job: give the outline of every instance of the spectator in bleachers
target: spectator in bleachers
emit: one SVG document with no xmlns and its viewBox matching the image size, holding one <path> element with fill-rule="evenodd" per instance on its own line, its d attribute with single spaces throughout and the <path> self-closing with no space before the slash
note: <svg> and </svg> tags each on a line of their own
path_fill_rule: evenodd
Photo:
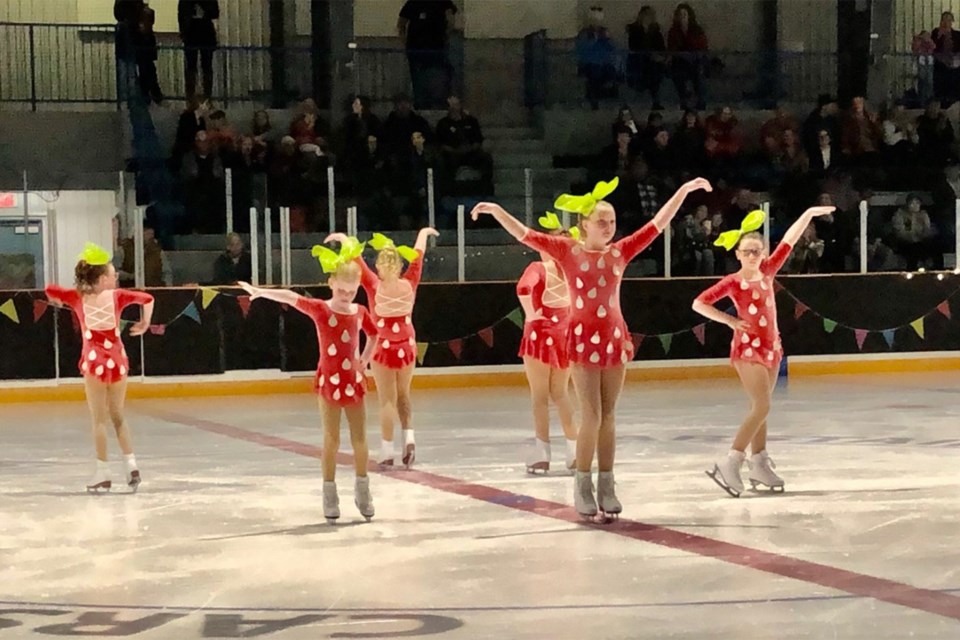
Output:
<svg viewBox="0 0 960 640">
<path fill-rule="evenodd" d="M 394 109 L 388 116 L 382 127 L 382 134 L 380 138 L 383 147 L 390 155 L 398 158 L 406 155 L 410 147 L 411 137 L 414 132 L 419 132 L 428 143 L 432 137 L 432 129 L 426 119 L 413 110 L 413 104 L 409 96 L 405 94 L 398 94 L 394 99 Z"/>
<path fill-rule="evenodd" d="M 616 140 L 620 132 L 628 132 L 632 140 L 638 139 L 642 131 L 641 127 L 636 121 L 630 106 L 624 104 L 620 108 L 617 118 L 611 126 L 612 135 L 614 140 Z"/>
<path fill-rule="evenodd" d="M 663 110 L 664 108 L 660 101 L 660 88 L 666 69 L 666 44 L 660 26 L 657 21 L 654 9 L 645 4 L 640 10 L 634 22 L 627 25 L 629 55 L 627 69 L 629 85 L 640 93 L 649 91 L 653 110 Z"/>
<path fill-rule="evenodd" d="M 167 257 L 155 236 L 155 231 L 151 223 L 145 223 L 143 229 L 144 267 L 144 287 L 168 287 L 173 285 L 172 271 Z M 132 236 L 119 242 L 114 253 L 113 262 L 118 274 L 120 286 L 128 288 L 135 286 L 135 264 L 136 256 L 135 241 Z"/>
<path fill-rule="evenodd" d="M 620 130 L 617 135 L 615 141 L 601 150 L 597 160 L 598 179 L 609 179 L 613 176 L 625 177 L 629 170 L 633 157 L 633 138 L 628 130 Z"/>
<path fill-rule="evenodd" d="M 238 150 L 238 144 L 239 138 L 234 128 L 230 124 L 227 119 L 226 113 L 222 110 L 216 110 L 210 114 L 207 124 L 207 137 L 210 145 L 220 153 L 221 157 Z"/>
<path fill-rule="evenodd" d="M 157 39 L 154 31 L 155 21 L 155 11 L 143 2 L 142 9 L 137 17 L 137 29 L 134 39 L 134 45 L 136 49 L 136 60 L 141 91 L 145 99 L 159 105 L 163 103 L 163 94 L 159 84 L 156 66 L 158 55 Z"/>
<path fill-rule="evenodd" d="M 416 130 L 411 134 L 408 148 L 397 156 L 394 188 L 394 192 L 405 200 L 402 210 L 399 228 L 404 229 L 422 228 L 427 218 L 429 190 L 428 185 L 428 170 L 437 168 L 437 156 L 435 151 L 426 144 L 426 138 L 422 132 Z"/>
<path fill-rule="evenodd" d="M 913 38 L 911 49 L 916 56 L 916 69 L 917 75 L 916 90 L 917 98 L 922 105 L 926 105 L 934 96 L 934 56 L 937 46 L 928 30 L 923 30 Z"/>
<path fill-rule="evenodd" d="M 867 108 L 865 98 L 860 95 L 852 99 L 851 105 L 843 120 L 841 150 L 848 158 L 852 164 L 862 167 L 877 167 L 880 163 L 880 151 L 883 139 L 883 129 L 876 114 Z"/>
<path fill-rule="evenodd" d="M 805 174 L 809 171 L 810 165 L 807 155 L 802 148 L 796 130 L 787 128 L 782 132 L 779 147 L 778 163 L 786 173 L 796 175 Z"/>
<path fill-rule="evenodd" d="M 704 147 L 708 165 L 708 172 L 715 176 L 719 175 L 734 176 L 737 171 L 737 165 L 742 147 L 742 136 L 739 129 L 738 122 L 729 106 L 718 110 L 706 119 L 705 126 L 706 137 Z"/>
<path fill-rule="evenodd" d="M 816 225 L 809 225 L 796 243 L 788 261 L 787 269 L 790 273 L 799 274 L 814 274 L 820 272 L 820 261 L 824 253 L 825 247 L 825 242 L 817 237 Z"/>
<path fill-rule="evenodd" d="M 217 47 L 217 31 L 215 22 L 220 18 L 220 9 L 218 0 L 178 0 L 178 20 L 180 36 L 184 46 L 185 64 L 186 95 L 188 99 L 196 95 L 196 88 L 199 57 L 203 75 L 203 95 L 211 98 L 213 90 L 213 54 Z"/>
<path fill-rule="evenodd" d="M 907 112 L 904 105 L 899 102 L 888 109 L 882 121 L 885 160 L 888 165 L 906 168 L 908 164 L 914 162 L 919 141 L 916 125 Z"/>
<path fill-rule="evenodd" d="M 329 125 L 320 117 L 316 103 L 313 99 L 307 98 L 301 104 L 297 114 L 290 126 L 290 135 L 295 141 L 298 146 L 315 145 L 323 149 L 329 149 Z"/>
<path fill-rule="evenodd" d="M 697 175 L 702 171 L 705 159 L 705 152 L 706 132 L 697 112 L 692 110 L 686 110 L 683 115 L 673 137 L 673 144 L 678 157 L 682 159 L 683 168 Z"/>
<path fill-rule="evenodd" d="M 673 23 L 668 33 L 667 47 L 671 54 L 671 69 L 674 83 L 682 108 L 694 108 L 701 110 L 706 109 L 706 98 L 704 90 L 704 76 L 708 43 L 706 33 L 697 21 L 695 12 L 688 3 L 677 4 L 674 12 Z"/>
<path fill-rule="evenodd" d="M 397 25 L 398 35 L 404 41 L 412 83 L 415 104 L 417 109 L 434 109 L 439 107 L 450 91 L 451 73 L 448 57 L 448 35 L 454 26 L 454 17 L 458 9 L 451 0 L 407 0 L 401 9 Z"/>
<path fill-rule="evenodd" d="M 955 141 L 954 129 L 949 119 L 943 111 L 938 99 L 932 99 L 927 103 L 925 112 L 917 118 L 916 132 L 918 136 L 919 156 L 919 162 L 926 166 L 941 167 L 948 157 L 952 154 Z"/>
<path fill-rule="evenodd" d="M 351 101 L 350 112 L 345 116 L 341 126 L 341 157 L 348 171 L 360 172 L 360 166 L 366 167 L 370 158 L 368 153 L 371 135 L 377 140 L 376 147 L 378 156 L 384 156 L 379 140 L 381 124 L 379 118 L 370 111 L 370 100 L 365 96 L 356 96 Z"/>
<path fill-rule="evenodd" d="M 669 189 L 676 183 L 675 177 L 679 169 L 679 160 L 671 143 L 670 134 L 666 128 L 661 127 L 653 132 L 651 141 L 644 151 L 643 155 L 650 169 L 652 175 Z"/>
<path fill-rule="evenodd" d="M 859 234 L 859 204 L 862 197 L 860 192 L 855 188 L 852 174 L 843 168 L 831 172 L 823 182 L 824 193 L 820 197 L 819 206 L 835 206 L 836 210 L 833 214 L 819 218 L 817 226 L 818 236 L 825 241 L 825 251 L 822 264 L 827 265 L 826 272 L 844 272 L 846 268 L 846 260 L 851 254 L 855 239 Z"/>
<path fill-rule="evenodd" d="M 907 268 L 912 271 L 921 266 L 932 267 L 935 261 L 936 247 L 935 239 L 936 231 L 932 224 L 928 213 L 923 209 L 921 199 L 915 194 L 909 194 L 903 207 L 899 208 L 892 218 L 891 225 L 891 242 L 894 250 L 906 260 Z"/>
<path fill-rule="evenodd" d="M 236 233 L 227 234 L 225 251 L 216 258 L 213 267 L 213 279 L 211 284 L 218 285 L 235 285 L 238 281 L 245 282 L 250 282 L 252 278 L 252 266 L 251 255 L 246 249 L 241 236 Z"/>
<path fill-rule="evenodd" d="M 275 152 L 268 157 L 267 171 L 268 199 L 269 205 L 275 210 L 281 206 L 290 208 L 291 230 L 295 232 L 302 232 L 308 230 L 307 207 L 311 202 L 311 194 L 326 188 L 327 178 L 324 171 L 322 176 L 315 175 L 322 172 L 318 167 L 311 176 L 316 176 L 312 182 L 307 176 L 315 164 L 321 164 L 325 158 L 317 155 L 318 145 L 304 145 L 315 150 L 308 152 L 302 152 L 293 136 L 283 136 Z"/>
<path fill-rule="evenodd" d="M 621 179 L 620 186 L 609 199 L 614 206 L 618 213 L 618 228 L 626 234 L 630 233 L 640 228 L 654 216 L 662 205 L 661 191 L 658 187 L 655 180 L 651 179 L 646 161 L 641 157 L 636 157 L 631 162 L 629 172 L 626 177 Z"/>
<path fill-rule="evenodd" d="M 616 62 L 617 48 L 610 37 L 608 29 L 603 25 L 604 13 L 602 6 L 591 6 L 588 25 L 580 30 L 575 41 L 575 47 L 579 75 L 586 79 L 586 98 L 593 110 L 598 110 L 600 99 L 616 97 L 618 92 Z"/>
<path fill-rule="evenodd" d="M 938 237 L 942 249 L 946 252 L 952 252 L 954 248 L 956 224 L 957 201 L 960 197 L 960 161 L 954 155 L 946 159 L 942 172 L 935 181 L 932 191 L 933 200 L 932 215 L 932 223 L 939 230 Z"/>
<path fill-rule="evenodd" d="M 222 157 L 232 173 L 233 208 L 234 214 L 234 228 L 240 231 L 249 231 L 249 211 L 252 206 L 260 210 L 266 205 L 266 148 L 256 145 L 253 137 L 245 136 L 240 139 L 239 151 Z"/>
<path fill-rule="evenodd" d="M 463 109 L 460 99 L 451 95 L 448 99 L 448 114 L 438 122 L 436 132 L 437 140 L 441 150 L 441 158 L 447 182 L 451 184 L 457 182 L 457 173 L 462 168 L 472 168 L 480 173 L 480 188 L 486 193 L 493 193 L 493 159 L 483 148 L 483 137 L 479 121 L 473 116 Z"/>
<path fill-rule="evenodd" d="M 838 165 L 840 158 L 837 152 L 830 132 L 826 129 L 821 129 L 817 135 L 817 146 L 813 153 L 809 158 L 810 170 L 815 178 L 821 178 L 825 177 L 828 171 L 832 168 Z"/>
<path fill-rule="evenodd" d="M 678 275 L 695 276 L 713 276 L 715 272 L 714 260 L 715 256 L 711 246 L 712 222 L 706 205 L 700 205 L 695 209 L 694 213 L 685 215 L 680 222 L 677 235 Z"/>
<path fill-rule="evenodd" d="M 781 106 L 776 108 L 773 116 L 761 125 L 759 134 L 761 146 L 773 153 L 777 153 L 785 131 L 790 130 L 795 132 L 799 130 L 799 124 L 790 112 L 785 108 Z"/>
<path fill-rule="evenodd" d="M 188 223 L 196 233 L 221 233 L 225 225 L 225 192 L 223 163 L 216 150 L 210 143 L 206 131 L 199 131 L 196 135 L 193 151 L 184 157 L 181 169 Z"/>
<path fill-rule="evenodd" d="M 954 16 L 952 12 L 946 11 L 942 13 L 939 27 L 933 31 L 932 38 L 935 44 L 934 81 L 934 92 L 936 97 L 940 99 L 943 108 L 949 108 L 960 96 L 960 31 L 953 28 Z"/>
<path fill-rule="evenodd" d="M 254 112 L 251 127 L 251 134 L 256 147 L 268 151 L 275 145 L 278 140 L 278 132 L 273 129 L 269 113 L 268 111 L 261 109 Z"/>
<path fill-rule="evenodd" d="M 187 108 L 181 114 L 179 118 L 171 158 L 174 170 L 178 170 L 183 156 L 193 148 L 196 138 L 196 134 L 200 131 L 205 131 L 207 127 L 207 118 L 210 112 L 210 103 L 202 97 L 194 96 L 187 100 Z"/>
<path fill-rule="evenodd" d="M 820 146 L 820 131 L 827 131 L 833 144 L 837 146 L 841 139 L 841 126 L 839 116 L 839 107 L 835 99 L 828 94 L 821 94 L 818 98 L 818 106 L 809 115 L 804 123 L 802 131 L 802 141 L 809 156 L 813 157 Z"/>
</svg>

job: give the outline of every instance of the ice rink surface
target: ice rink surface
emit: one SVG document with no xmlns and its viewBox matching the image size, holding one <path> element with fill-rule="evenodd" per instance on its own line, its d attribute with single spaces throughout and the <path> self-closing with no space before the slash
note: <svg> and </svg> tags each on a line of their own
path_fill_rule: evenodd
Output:
<svg viewBox="0 0 960 640">
<path fill-rule="evenodd" d="M 960 638 L 960 373 L 794 379 L 775 396 L 769 450 L 786 482 L 786 494 L 728 497 L 703 474 L 725 452 L 746 405 L 735 380 L 628 384 L 619 408 L 617 490 L 625 510 L 620 522 L 605 527 L 580 523 L 572 509 L 572 478 L 559 472 L 543 477 L 526 476 L 522 462 L 532 435 L 527 395 L 522 388 L 414 391 L 418 460 L 417 470 L 371 474 L 376 519 L 366 524 L 353 506 L 353 469 L 337 469 L 343 515 L 338 525 L 326 525 L 321 512 L 318 448 L 322 439 L 315 399 L 311 395 L 129 401 L 128 411 L 144 481 L 139 493 L 89 496 L 82 488 L 94 469 L 85 404 L 71 403 L 3 405 L 0 413 L 0 638 L 66 637 L 201 638 L 434 638 L 561 639 Z M 380 447 L 373 394 L 367 398 L 370 446 Z M 114 439 L 110 441 L 114 483 L 123 471 Z M 555 463 L 562 467 L 563 439 L 554 428 Z M 342 452 L 348 463 L 349 441 L 344 428 Z"/>
</svg>

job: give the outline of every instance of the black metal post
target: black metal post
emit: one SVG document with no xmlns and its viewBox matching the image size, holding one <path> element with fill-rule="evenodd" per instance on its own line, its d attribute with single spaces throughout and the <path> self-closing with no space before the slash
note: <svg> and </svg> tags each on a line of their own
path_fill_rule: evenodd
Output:
<svg viewBox="0 0 960 640">
<path fill-rule="evenodd" d="M 278 109 L 286 106 L 287 97 L 285 47 L 286 42 L 285 35 L 285 0 L 270 0 L 269 7 L 271 90 L 271 106 Z"/>
<path fill-rule="evenodd" d="M 36 112 L 37 108 L 36 72 L 35 40 L 34 35 L 34 26 L 30 25 L 28 29 L 30 66 L 31 86 L 31 101 L 32 111 Z"/>
<path fill-rule="evenodd" d="M 332 54 L 331 13 L 330 0 L 313 0 L 311 4 L 311 26 L 312 36 L 311 53 L 313 88 L 313 97 L 321 108 L 332 109 L 333 81 L 331 59 Z"/>
</svg>

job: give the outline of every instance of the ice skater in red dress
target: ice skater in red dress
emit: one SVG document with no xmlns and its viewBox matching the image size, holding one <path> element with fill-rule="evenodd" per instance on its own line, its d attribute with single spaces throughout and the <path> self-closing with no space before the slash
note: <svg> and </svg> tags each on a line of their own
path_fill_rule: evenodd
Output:
<svg viewBox="0 0 960 640">
<path fill-rule="evenodd" d="M 569 327 L 570 301 L 568 286 L 560 269 L 550 256 L 541 251 L 541 261 L 532 263 L 527 267 L 517 285 L 517 294 L 525 315 L 524 331 L 519 353 L 523 360 L 525 373 L 530 387 L 535 430 L 535 442 L 526 464 L 528 474 L 544 473 L 550 470 L 551 454 L 549 419 L 549 404 L 552 399 L 557 409 L 566 440 L 566 469 L 575 469 L 577 432 L 573 417 L 573 407 L 569 396 L 570 370 L 567 349 L 567 332 Z M 553 235 L 568 236 L 556 214 L 548 213 L 538 221 Z"/>
<path fill-rule="evenodd" d="M 480 203 L 472 211 L 473 219 L 484 213 L 491 214 L 512 235 L 526 245 L 550 256 L 560 267 L 570 288 L 572 301 L 568 347 L 573 379 L 582 412 L 577 442 L 577 459 L 575 479 L 575 505 L 578 513 L 587 518 L 598 517 L 598 504 L 604 520 L 621 512 L 622 507 L 615 494 L 613 468 L 615 453 L 615 408 L 624 383 L 626 363 L 633 358 L 634 349 L 619 303 L 621 279 L 627 264 L 650 244 L 672 220 L 688 194 L 699 189 L 712 190 L 707 180 L 699 179 L 686 183 L 664 205 L 652 220 L 638 231 L 616 242 L 611 242 L 616 231 L 616 211 L 603 199 L 617 187 L 618 179 L 610 183 L 600 183 L 591 194 L 578 197 L 562 195 L 556 202 L 556 207 L 582 216 L 579 225 L 582 241 L 540 233 L 529 229 L 496 204 Z M 596 498 L 592 478 L 592 463 L 596 450 L 599 470 Z"/>
<path fill-rule="evenodd" d="M 408 469 L 414 464 L 416 447 L 413 427 L 410 391 L 417 353 L 415 331 L 412 321 L 412 313 L 421 276 L 428 238 L 440 235 L 435 229 L 427 227 L 420 230 L 414 247 L 398 246 L 383 234 L 375 233 L 368 244 L 378 251 L 375 272 L 368 267 L 361 257 L 355 258 L 362 271 L 361 284 L 365 291 L 378 331 L 371 367 L 376 384 L 382 437 L 382 443 L 379 464 L 386 468 L 393 467 L 396 455 L 394 448 L 394 422 L 399 421 L 403 435 L 401 460 Z M 325 242 L 343 242 L 346 236 L 336 233 L 327 237 Z M 403 272 L 403 259 L 410 263 Z"/>
<path fill-rule="evenodd" d="M 142 319 L 131 327 L 130 336 L 142 336 L 149 328 L 154 306 L 154 298 L 145 292 L 117 289 L 117 273 L 110 261 L 110 255 L 103 249 L 88 242 L 75 268 L 76 288 L 66 288 L 54 285 L 46 286 L 45 293 L 52 302 L 70 308 L 77 315 L 83 338 L 83 344 L 79 368 L 84 380 L 86 397 L 91 414 L 97 461 L 95 475 L 87 485 L 87 491 L 111 490 L 112 484 L 109 473 L 107 449 L 107 425 L 112 422 L 125 462 L 128 486 L 135 492 L 141 480 L 124 411 L 129 362 L 121 340 L 120 317 L 124 308 L 131 305 L 143 305 Z"/>
<path fill-rule="evenodd" d="M 755 489 L 759 484 L 776 491 L 782 491 L 785 483 L 772 469 L 776 467 L 767 453 L 767 419 L 783 353 L 778 327 L 774 285 L 774 278 L 788 258 L 794 245 L 814 217 L 831 214 L 835 207 L 815 207 L 807 210 L 788 230 L 775 251 L 768 257 L 763 237 L 755 231 L 763 225 L 764 215 L 760 210 L 747 216 L 740 229 L 722 234 L 715 244 L 735 250 L 742 267 L 739 271 L 725 277 L 697 297 L 693 304 L 693 310 L 707 318 L 726 325 L 734 331 L 731 347 L 731 363 L 736 371 L 751 402 L 751 408 L 735 437 L 731 449 L 725 458 L 717 462 L 707 474 L 735 498 L 745 489 L 739 472 L 746 458 L 745 450 L 749 444 L 752 452 L 748 478 Z M 734 317 L 717 309 L 712 305 L 726 297 L 733 301 L 737 313 Z"/>
<path fill-rule="evenodd" d="M 322 458 L 324 516 L 331 524 L 340 517 L 339 500 L 336 483 L 336 458 L 340 443 L 340 412 L 346 415 L 353 449 L 355 472 L 355 505 L 368 522 L 374 515 L 374 507 L 370 492 L 367 470 L 368 455 L 364 398 L 366 390 L 365 368 L 372 354 L 377 333 L 375 325 L 367 309 L 353 302 L 360 286 L 361 271 L 354 259 L 362 253 L 363 247 L 356 239 L 350 238 L 337 254 L 324 247 L 314 246 L 314 255 L 319 258 L 324 272 L 330 274 L 328 283 L 332 293 L 330 300 L 309 299 L 291 291 L 260 288 L 242 282 L 238 283 L 253 299 L 262 298 L 285 304 L 310 317 L 316 325 L 320 354 L 314 385 L 317 394 L 324 431 Z M 360 331 L 367 333 L 367 343 L 362 355 L 360 351 Z"/>
</svg>

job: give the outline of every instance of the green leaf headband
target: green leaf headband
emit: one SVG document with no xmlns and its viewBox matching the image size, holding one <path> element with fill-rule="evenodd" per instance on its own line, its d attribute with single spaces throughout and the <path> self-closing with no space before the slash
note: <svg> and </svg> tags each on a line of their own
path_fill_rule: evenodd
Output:
<svg viewBox="0 0 960 640">
<path fill-rule="evenodd" d="M 609 182 L 598 182 L 591 193 L 580 196 L 575 196 L 568 194 L 564 194 L 558 197 L 554 206 L 558 209 L 584 216 L 589 216 L 593 211 L 597 204 L 616 190 L 619 184 L 619 178 L 617 176 Z"/>
<path fill-rule="evenodd" d="M 765 212 L 761 210 L 754 210 L 747 215 L 741 224 L 740 229 L 733 230 L 723 233 L 715 240 L 714 245 L 723 247 L 728 251 L 734 249 L 738 244 L 742 236 L 748 233 L 756 231 L 762 227 L 766 218 Z"/>
<path fill-rule="evenodd" d="M 333 273 L 341 266 L 352 261 L 361 256 L 366 243 L 360 243 L 358 239 L 354 237 L 348 237 L 341 245 L 339 252 L 336 252 L 322 245 L 316 245 L 312 248 L 312 252 L 313 257 L 317 258 L 324 273 Z"/>
<path fill-rule="evenodd" d="M 374 233 L 369 243 L 376 251 L 381 251 L 387 248 L 394 248 L 400 256 L 409 262 L 415 261 L 420 255 L 419 251 L 408 246 L 404 245 L 398 246 L 388 237 L 380 233 Z"/>
<path fill-rule="evenodd" d="M 86 242 L 83 252 L 79 256 L 80 259 L 91 265 L 98 266 L 102 266 L 107 264 L 111 261 L 111 256 L 106 250 L 92 242 Z"/>
<path fill-rule="evenodd" d="M 557 214 L 548 211 L 545 216 L 541 216 L 538 220 L 539 224 L 545 229 L 552 230 L 565 230 Z M 580 229 L 575 226 L 566 230 L 574 240 L 580 241 Z"/>
</svg>

